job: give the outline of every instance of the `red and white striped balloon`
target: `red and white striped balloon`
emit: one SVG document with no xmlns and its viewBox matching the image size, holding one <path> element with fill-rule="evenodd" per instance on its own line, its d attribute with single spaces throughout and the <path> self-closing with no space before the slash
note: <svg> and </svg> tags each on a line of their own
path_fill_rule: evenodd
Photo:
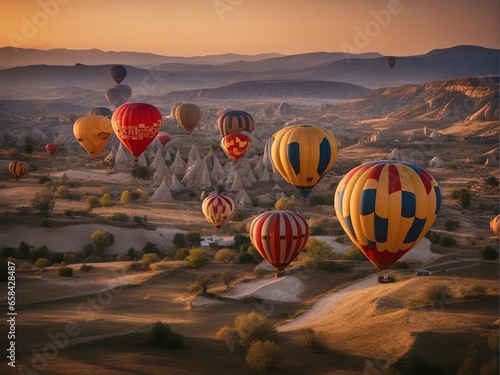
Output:
<svg viewBox="0 0 500 375">
<path fill-rule="evenodd" d="M 235 202 L 230 197 L 223 195 L 214 195 L 208 197 L 203 200 L 202 205 L 202 209 L 203 213 L 208 221 L 212 224 L 219 230 L 222 225 L 228 220 L 232 217 L 235 207 Z"/>
<path fill-rule="evenodd" d="M 277 269 L 277 276 L 281 276 L 287 266 L 295 259 L 305 246 L 309 237 L 309 226 L 305 218 L 301 215 L 297 213 L 289 211 L 268 211 L 256 217 L 252 222 L 250 226 L 250 238 L 252 243 L 263 257 L 272 265 Z"/>
</svg>

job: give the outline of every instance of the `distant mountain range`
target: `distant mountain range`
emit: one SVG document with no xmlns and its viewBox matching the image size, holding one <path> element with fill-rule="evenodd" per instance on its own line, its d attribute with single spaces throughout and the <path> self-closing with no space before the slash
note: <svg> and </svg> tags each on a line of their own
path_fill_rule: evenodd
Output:
<svg viewBox="0 0 500 375">
<path fill-rule="evenodd" d="M 319 52 L 287 56 L 259 55 L 248 57 L 251 61 L 241 61 L 246 57 L 239 55 L 225 55 L 194 58 L 171 58 L 148 54 L 120 52 L 52 50 L 48 51 L 32 50 L 18 50 L 18 60 L 14 59 L 16 53 L 14 48 L 0 48 L 0 61 L 6 65 L 30 61 L 38 65 L 21 66 L 0 70 L 0 85 L 3 89 L 2 97 L 7 98 L 37 95 L 37 90 L 51 88 L 76 87 L 103 92 L 115 84 L 108 73 L 113 64 L 122 64 L 127 67 L 128 75 L 122 83 L 131 86 L 133 93 L 130 101 L 134 101 L 134 93 L 140 97 L 151 95 L 164 95 L 175 91 L 211 89 L 246 81 L 268 82 L 273 81 L 316 81 L 343 82 L 371 88 L 391 87 L 409 84 L 421 84 L 432 81 L 492 75 L 499 75 L 499 50 L 473 46 L 457 46 L 451 48 L 436 50 L 417 56 L 396 57 L 396 63 L 393 69 L 389 69 L 385 62 L 386 58 L 374 53 L 346 56 L 341 53 L 331 53 Z M 88 65 L 81 63 L 70 65 L 41 65 L 51 57 L 64 56 L 72 56 L 73 61 L 83 61 L 114 56 L 114 63 L 103 65 Z M 139 66 L 149 59 L 161 59 L 173 59 L 178 62 L 161 63 L 149 69 Z M 40 56 L 29 60 L 21 57 L 25 55 Z M 135 61 L 137 65 L 125 63 Z"/>
</svg>

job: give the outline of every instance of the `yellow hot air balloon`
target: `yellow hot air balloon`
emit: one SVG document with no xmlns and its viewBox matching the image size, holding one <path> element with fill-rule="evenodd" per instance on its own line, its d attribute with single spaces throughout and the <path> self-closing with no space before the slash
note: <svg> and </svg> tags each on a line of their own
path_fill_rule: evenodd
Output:
<svg viewBox="0 0 500 375">
<path fill-rule="evenodd" d="M 104 148 L 113 134 L 113 130 L 111 120 L 106 117 L 98 115 L 87 115 L 79 118 L 74 124 L 73 131 L 76 138 L 84 149 L 89 153 L 92 158 L 95 158 Z"/>
<path fill-rule="evenodd" d="M 336 139 L 332 133 L 326 129 L 319 126 L 309 125 L 293 125 L 281 129 L 272 136 L 270 146 L 270 152 L 271 160 L 274 166 L 285 180 L 298 189 L 305 200 L 314 187 L 332 167 L 336 160 L 337 156 L 337 143 Z"/>
<path fill-rule="evenodd" d="M 366 163 L 355 168 L 345 175 L 338 185 L 335 194 L 334 202 L 336 214 L 343 228 L 351 240 L 380 271 L 387 269 L 412 248 L 423 238 L 433 224 L 440 209 L 441 203 L 441 196 L 439 186 L 435 180 L 428 172 L 421 168 L 409 163 L 385 160 Z"/>
<path fill-rule="evenodd" d="M 8 167 L 9 172 L 15 177 L 17 181 L 28 171 L 28 164 L 25 162 L 21 162 L 15 161 L 17 162 L 11 162 Z"/>
<path fill-rule="evenodd" d="M 200 108 L 196 105 L 191 103 L 183 103 L 178 106 L 175 110 L 175 118 L 179 124 L 185 128 L 185 129 L 189 136 L 193 130 L 196 126 L 201 118 L 201 112 Z"/>
</svg>

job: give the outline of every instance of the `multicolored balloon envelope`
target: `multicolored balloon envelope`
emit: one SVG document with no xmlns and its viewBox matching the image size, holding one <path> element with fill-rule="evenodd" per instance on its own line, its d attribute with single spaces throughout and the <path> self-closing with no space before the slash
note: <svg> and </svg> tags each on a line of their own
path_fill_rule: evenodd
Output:
<svg viewBox="0 0 500 375">
<path fill-rule="evenodd" d="M 25 162 L 21 162 L 15 161 L 17 162 L 11 162 L 8 167 L 9 172 L 15 177 L 17 181 L 28 171 L 28 164 Z"/>
<path fill-rule="evenodd" d="M 272 265 L 276 268 L 278 277 L 282 275 L 286 267 L 295 259 L 305 246 L 309 237 L 309 226 L 305 218 L 301 215 L 295 212 L 287 211 L 268 211 L 256 217 L 252 222 L 250 226 L 250 238 L 252 243 L 262 256 Z"/>
<path fill-rule="evenodd" d="M 221 146 L 227 155 L 236 163 L 244 156 L 251 144 L 251 136 L 244 134 L 227 134 L 221 141 Z"/>
<path fill-rule="evenodd" d="M 496 215 L 490 222 L 490 227 L 494 234 L 498 237 L 499 237 L 500 229 L 500 214 L 498 215 Z"/>
<path fill-rule="evenodd" d="M 274 134 L 270 143 L 271 151 L 271 162 L 285 180 L 299 190 L 304 199 L 308 196 L 314 187 L 334 165 L 337 157 L 337 141 L 333 134 L 328 130 L 319 126 L 309 125 L 294 125 L 283 128 Z"/>
<path fill-rule="evenodd" d="M 113 132 L 111 121 L 106 117 L 98 115 L 86 115 L 81 117 L 74 123 L 73 132 L 75 137 L 83 148 L 89 153 L 92 158 L 95 158 L 104 148 L 110 139 Z"/>
<path fill-rule="evenodd" d="M 252 133 L 254 129 L 254 121 L 251 115 L 245 111 L 237 110 L 227 110 L 221 114 L 218 118 L 217 122 L 217 126 L 220 132 L 223 137 L 232 134 L 238 134 L 244 132 Z"/>
<path fill-rule="evenodd" d="M 219 230 L 222 225 L 231 218 L 234 212 L 235 206 L 235 202 L 230 197 L 223 195 L 214 195 L 208 197 L 203 200 L 202 205 L 202 209 L 203 213 L 207 220 L 212 224 Z"/>
<path fill-rule="evenodd" d="M 198 123 L 201 118 L 201 112 L 200 108 L 196 105 L 191 103 L 184 103 L 177 106 L 175 110 L 175 118 L 178 123 L 184 128 L 189 136 Z"/>
<path fill-rule="evenodd" d="M 58 145 L 54 143 L 48 143 L 45 147 L 46 151 L 51 155 L 57 153 L 58 149 Z"/>
<path fill-rule="evenodd" d="M 345 175 L 336 189 L 334 203 L 337 216 L 343 228 L 351 240 L 381 272 L 390 267 L 420 241 L 432 226 L 440 209 L 441 203 L 441 196 L 439 187 L 436 181 L 426 170 L 409 163 L 393 161 L 375 161 L 358 166 Z"/>
<path fill-rule="evenodd" d="M 160 130 L 162 122 L 162 116 L 159 110 L 153 105 L 146 103 L 126 103 L 117 108 L 113 114 L 111 121 L 113 130 L 121 142 L 137 160 L 144 151 L 155 138 Z"/>
</svg>

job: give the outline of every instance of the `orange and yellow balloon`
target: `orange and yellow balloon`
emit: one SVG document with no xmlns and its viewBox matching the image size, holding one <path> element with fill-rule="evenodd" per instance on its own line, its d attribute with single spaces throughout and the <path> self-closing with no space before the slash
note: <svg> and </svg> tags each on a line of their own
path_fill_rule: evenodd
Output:
<svg viewBox="0 0 500 375">
<path fill-rule="evenodd" d="M 73 126 L 73 132 L 75 137 L 83 148 L 89 153 L 92 158 L 97 157 L 107 144 L 110 139 L 113 132 L 112 125 L 110 119 L 106 117 L 98 115 L 85 115 L 76 120 Z"/>
<path fill-rule="evenodd" d="M 189 136 L 197 125 L 201 118 L 201 112 L 200 108 L 196 105 L 191 103 L 184 103 L 177 106 L 175 110 L 175 118 L 180 125 L 185 129 Z"/>
<path fill-rule="evenodd" d="M 498 237 L 499 237 L 500 231 L 500 213 L 490 220 L 490 227 L 494 234 Z"/>
<path fill-rule="evenodd" d="M 221 146 L 225 152 L 233 161 L 233 163 L 237 163 L 245 154 L 251 144 L 251 136 L 244 134 L 229 134 L 222 138 Z"/>
<path fill-rule="evenodd" d="M 295 259 L 305 246 L 309 237 L 309 226 L 305 218 L 301 215 L 295 212 L 289 211 L 268 211 L 258 216 L 252 221 L 249 231 L 251 242 L 263 257 L 272 265 L 276 268 L 278 277 L 282 275 L 286 267 Z"/>
<path fill-rule="evenodd" d="M 206 219 L 219 230 L 222 225 L 231 218 L 234 212 L 235 206 L 235 202 L 230 197 L 223 195 L 214 195 L 208 197 L 203 200 L 202 205 L 202 211 Z"/>
<path fill-rule="evenodd" d="M 319 126 L 309 125 L 293 125 L 281 129 L 272 136 L 270 146 L 272 164 L 285 180 L 299 190 L 304 199 L 309 195 L 311 191 L 316 185 L 332 167 L 336 160 L 338 151 L 336 137 L 328 130 Z"/>
<path fill-rule="evenodd" d="M 336 214 L 341 225 L 351 240 L 380 271 L 387 269 L 417 244 L 424 236 L 432 226 L 440 209 L 441 203 L 441 196 L 439 187 L 436 181 L 426 170 L 409 163 L 393 161 L 374 161 L 358 166 L 345 175 L 336 189 L 334 201 Z"/>
<path fill-rule="evenodd" d="M 27 172 L 29 167 L 27 163 L 25 162 L 21 162 L 15 161 L 17 162 L 11 162 L 8 167 L 8 169 L 11 174 L 17 181 Z"/>
</svg>

